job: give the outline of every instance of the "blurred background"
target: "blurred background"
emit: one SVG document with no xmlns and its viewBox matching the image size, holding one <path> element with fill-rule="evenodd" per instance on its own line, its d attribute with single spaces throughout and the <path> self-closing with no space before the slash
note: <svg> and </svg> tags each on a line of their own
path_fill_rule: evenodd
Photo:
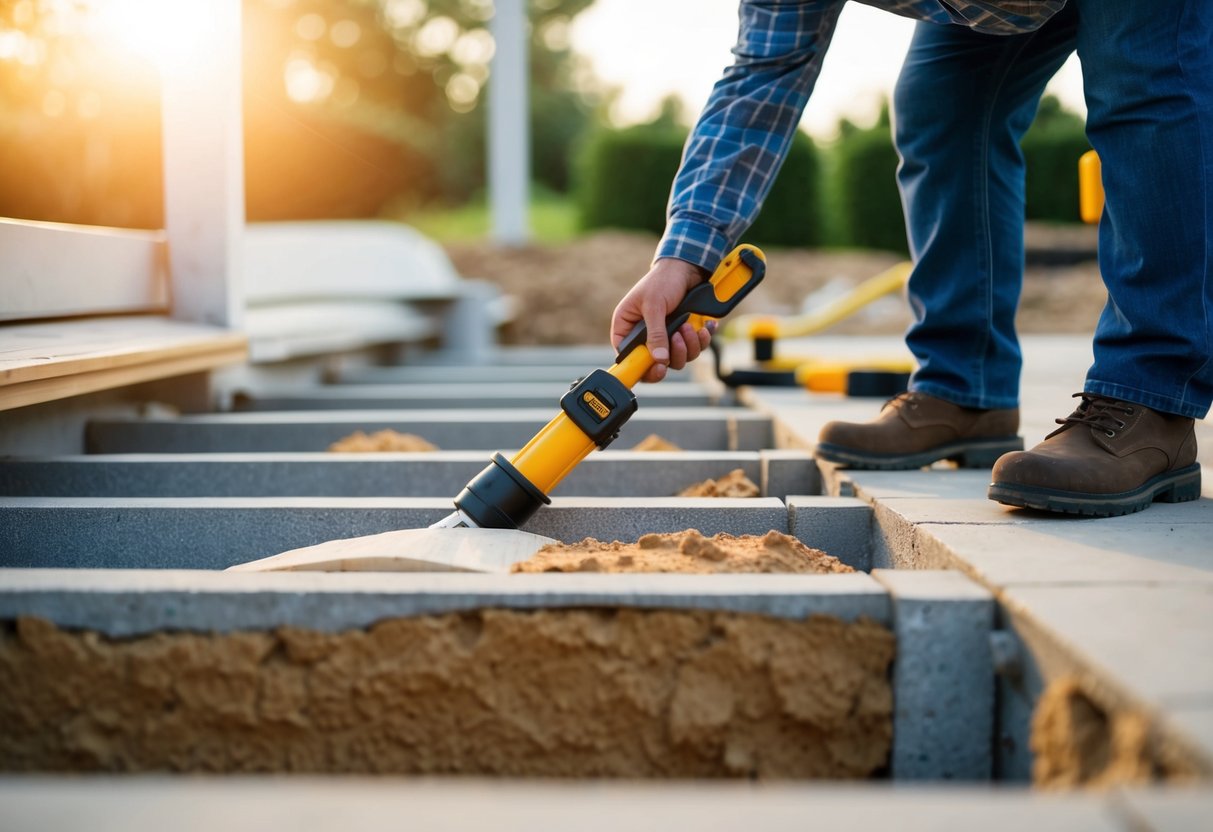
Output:
<svg viewBox="0 0 1213 832">
<path fill-rule="evenodd" d="M 611 308 L 647 267 L 662 227 L 668 191 L 690 125 L 729 56 L 737 25 L 735 0 L 529 0 L 529 109 L 532 177 L 529 245 L 504 247 L 490 241 L 486 194 L 486 93 L 494 49 L 491 0 L 245 0 L 243 52 L 246 213 L 249 222 L 338 218 L 384 218 L 411 224 L 442 242 L 462 274 L 488 278 L 551 312 L 511 338 L 522 341 L 588 342 L 602 339 Z M 175 48 L 171 4 L 132 0 L 0 0 L 0 217 L 156 229 L 163 225 L 158 60 Z M 906 255 L 887 104 L 913 23 L 858 4 L 849 4 L 793 149 L 748 240 L 767 247 L 773 274 L 756 303 L 773 312 L 792 312 L 827 299 Z M 1020 326 L 1027 331 L 1088 331 L 1105 297 L 1094 264 L 1094 231 L 1078 224 L 1076 161 L 1084 150 L 1080 69 L 1072 62 L 1056 78 L 1023 145 L 1028 164 L 1029 267 Z M 868 332 L 901 331 L 909 317 L 903 304 L 892 299 L 851 324 Z"/>
</svg>

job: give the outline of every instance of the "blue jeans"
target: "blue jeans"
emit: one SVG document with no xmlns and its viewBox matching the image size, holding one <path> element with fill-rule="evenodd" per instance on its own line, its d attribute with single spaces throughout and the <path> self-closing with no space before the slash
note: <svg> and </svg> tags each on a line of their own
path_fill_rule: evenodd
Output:
<svg viewBox="0 0 1213 832">
<path fill-rule="evenodd" d="M 1202 419 L 1213 400 L 1213 47 L 1213 4 L 1205 0 L 1074 0 L 1036 32 L 1010 36 L 981 35 L 959 26 L 919 23 L 895 92 L 895 139 L 902 161 L 898 174 L 915 265 L 908 288 L 915 319 L 905 338 L 920 364 L 910 388 L 972 408 L 1016 407 L 1022 358 L 1014 326 L 1023 273 L 1024 162 L 1017 143 L 1033 118 L 1045 84 L 1075 48 L 1083 62 L 1088 137 L 1102 159 L 1106 204 L 1100 228 L 1100 269 L 1110 297 L 1095 332 L 1093 363 L 1084 390 L 1139 403 L 1158 410 Z"/>
</svg>

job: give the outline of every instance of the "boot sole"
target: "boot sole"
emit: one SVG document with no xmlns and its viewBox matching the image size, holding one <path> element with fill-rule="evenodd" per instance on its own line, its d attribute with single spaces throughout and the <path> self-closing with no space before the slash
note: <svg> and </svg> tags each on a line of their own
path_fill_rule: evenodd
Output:
<svg viewBox="0 0 1213 832">
<path fill-rule="evenodd" d="M 873 470 L 912 470 L 928 466 L 940 460 L 955 461 L 960 468 L 990 468 L 999 457 L 1006 453 L 1024 449 L 1022 437 L 1001 437 L 990 439 L 952 443 L 911 454 L 887 454 L 867 453 L 843 446 L 827 443 L 818 444 L 813 455 L 817 458 L 854 469 Z"/>
<path fill-rule="evenodd" d="M 1122 493 L 1093 495 L 1077 492 L 994 482 L 989 486 L 988 499 L 1007 505 L 1059 513 L 1104 517 L 1119 516 L 1145 510 L 1155 501 L 1173 503 L 1197 500 L 1201 493 L 1201 473 L 1199 463 L 1182 469 L 1158 475 L 1136 489 Z"/>
</svg>

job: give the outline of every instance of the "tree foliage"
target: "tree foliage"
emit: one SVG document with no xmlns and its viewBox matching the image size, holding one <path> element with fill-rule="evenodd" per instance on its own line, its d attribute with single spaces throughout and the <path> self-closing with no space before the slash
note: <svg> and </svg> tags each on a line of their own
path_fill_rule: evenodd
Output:
<svg viewBox="0 0 1213 832">
<path fill-rule="evenodd" d="M 488 29 L 492 0 L 245 0 L 243 39 L 244 118 L 247 213 L 250 219 L 370 216 L 391 199 L 417 204 L 438 200 L 457 201 L 484 187 L 485 95 L 494 45 Z M 95 37 L 90 21 L 108 0 L 22 0 L 0 4 L 0 215 L 139 227 L 162 226 L 160 152 L 159 90 L 154 66 Z M 530 0 L 531 114 L 535 178 L 555 189 L 567 188 L 567 148 L 589 120 L 594 105 L 574 90 L 568 24 L 591 0 Z"/>
</svg>

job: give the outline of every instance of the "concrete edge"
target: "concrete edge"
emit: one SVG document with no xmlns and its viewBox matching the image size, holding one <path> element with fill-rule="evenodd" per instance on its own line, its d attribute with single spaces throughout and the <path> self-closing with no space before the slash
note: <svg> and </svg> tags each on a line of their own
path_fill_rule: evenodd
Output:
<svg viewBox="0 0 1213 832">
<path fill-rule="evenodd" d="M 29 615 L 44 618 L 62 627 L 93 630 L 112 637 L 127 637 L 161 631 L 231 632 L 288 626 L 328 632 L 367 627 L 383 619 L 489 608 L 528 609 L 591 607 L 732 611 L 798 619 L 820 614 L 852 621 L 864 617 L 888 626 L 892 619 L 888 592 L 867 574 L 813 575 L 708 575 L 624 574 L 530 574 L 509 576 L 451 573 L 232 573 L 181 570 L 5 569 L 0 570 L 0 621 Z"/>
</svg>

